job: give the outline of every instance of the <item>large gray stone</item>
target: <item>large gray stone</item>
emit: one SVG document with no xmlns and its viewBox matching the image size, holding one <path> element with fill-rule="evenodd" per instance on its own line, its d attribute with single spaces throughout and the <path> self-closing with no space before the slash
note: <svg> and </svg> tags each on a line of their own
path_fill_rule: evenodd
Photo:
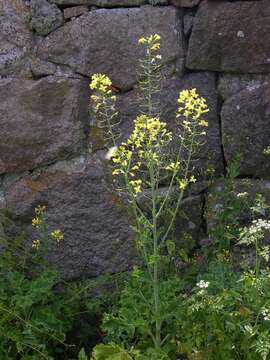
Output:
<svg viewBox="0 0 270 360">
<path fill-rule="evenodd" d="M 87 110 L 88 102 L 88 96 L 87 80 L 64 79 L 51 77 L 46 77 L 38 81 L 13 79 L 0 79 L 0 173 L 15 172 L 34 168 L 37 166 L 46 164 L 58 159 L 69 157 L 82 149 L 84 136 L 84 132 L 88 118 Z"/>
<path fill-rule="evenodd" d="M 148 1 L 146 0 L 50 0 L 54 3 L 60 5 L 90 5 L 102 7 L 107 7 L 109 8 L 119 6 L 127 7 L 144 5 L 148 3 Z"/>
<path fill-rule="evenodd" d="M 82 6 L 77 6 L 65 8 L 64 11 L 64 16 L 65 20 L 67 20 L 71 18 L 77 17 L 83 14 L 88 12 L 89 10 L 87 6 L 81 5 Z"/>
<path fill-rule="evenodd" d="M 206 128 L 207 135 L 205 138 L 205 143 L 196 156 L 197 161 L 195 162 L 196 172 L 200 178 L 206 178 L 210 175 L 209 171 L 213 169 L 212 175 L 218 176 L 222 174 L 224 170 L 223 157 L 221 149 L 220 129 L 218 115 L 218 102 L 217 93 L 215 89 L 215 74 L 204 72 L 198 72 L 185 75 L 181 78 L 172 78 L 165 82 L 159 96 L 161 115 L 162 120 L 168 121 L 169 127 L 175 132 L 178 128 L 176 119 L 177 101 L 180 90 L 187 89 L 196 88 L 201 96 L 205 97 L 210 110 L 204 117 L 208 122 L 210 127 Z M 133 128 L 133 121 L 138 113 L 140 103 L 138 89 L 119 95 L 118 101 L 119 119 L 121 122 L 121 131 L 122 135 L 120 141 L 125 140 Z"/>
<path fill-rule="evenodd" d="M 104 163 L 97 157 L 80 157 L 73 160 L 61 162 L 43 171 L 26 176 L 4 187 L 4 193 L 7 210 L 14 220 L 25 227 L 30 240 L 38 238 L 39 234 L 30 227 L 31 219 L 34 214 L 34 208 L 39 204 L 44 204 L 47 208 L 46 215 L 49 231 L 59 227 L 65 235 L 64 241 L 57 246 L 52 240 L 49 249 L 49 256 L 51 263 L 57 267 L 65 278 L 85 278 L 91 276 L 97 276 L 103 273 L 113 273 L 128 270 L 136 258 L 136 254 L 129 224 L 126 208 L 118 197 L 113 191 L 111 182 L 107 179 L 108 174 Z"/>
<path fill-rule="evenodd" d="M 242 91 L 236 95 L 230 98 L 224 103 L 221 114 L 222 128 L 222 138 L 225 157 L 228 162 L 240 155 L 242 156 L 240 167 L 241 175 L 266 178 L 270 179 L 270 165 L 269 156 L 263 154 L 265 148 L 267 148 L 270 144 L 270 83 L 266 83 L 258 87 L 251 87 Z"/>
<path fill-rule="evenodd" d="M 1 46 L 0 51 L 0 76 L 4 76 L 31 77 L 31 74 L 29 66 L 29 57 L 33 48 L 33 36 L 28 27 L 29 8 L 25 4 L 23 0 L 1 0 L 0 5 L 0 42 Z"/>
<path fill-rule="evenodd" d="M 258 1 L 244 1 L 228 2 L 224 1 L 216 2 L 204 1 L 200 6 L 196 17 L 195 17 L 193 29 L 189 45 L 187 60 L 187 65 L 190 69 L 222 71 L 238 72 L 243 73 L 257 73 L 270 72 L 270 43 L 266 40 L 270 31 L 270 24 L 269 20 L 270 12 L 270 2 L 266 0 Z"/>
<path fill-rule="evenodd" d="M 172 7 L 165 8 L 146 6 L 141 8 L 119 9 L 107 10 L 103 9 L 92 11 L 87 14 L 81 16 L 73 21 L 66 23 L 64 26 L 52 33 L 39 44 L 38 53 L 41 58 L 57 63 L 68 65 L 75 71 L 90 77 L 94 73 L 105 73 L 111 77 L 115 86 L 125 90 L 131 88 L 137 81 L 136 69 L 138 66 L 138 59 L 143 56 L 143 47 L 138 44 L 138 39 L 145 34 L 154 33 L 159 33 L 162 38 L 162 48 L 161 53 L 163 57 L 163 64 L 171 64 L 184 57 L 183 41 L 181 28 L 182 24 L 182 14 Z"/>
<path fill-rule="evenodd" d="M 55 4 L 51 4 L 46 0 L 31 0 L 30 7 L 30 14 L 31 18 L 30 23 L 31 28 L 39 35 L 43 35 L 44 36 L 48 34 L 62 25 L 64 21 L 62 12 Z"/>
<path fill-rule="evenodd" d="M 184 7 L 189 8 L 197 6 L 200 2 L 202 0 L 170 0 L 170 3 L 178 7 Z"/>
<path fill-rule="evenodd" d="M 231 96 L 236 94 L 241 91 L 245 89 L 252 89 L 260 86 L 265 82 L 270 82 L 270 74 L 236 74 L 224 73 L 219 76 L 218 83 L 218 91 L 224 101 Z"/>
</svg>

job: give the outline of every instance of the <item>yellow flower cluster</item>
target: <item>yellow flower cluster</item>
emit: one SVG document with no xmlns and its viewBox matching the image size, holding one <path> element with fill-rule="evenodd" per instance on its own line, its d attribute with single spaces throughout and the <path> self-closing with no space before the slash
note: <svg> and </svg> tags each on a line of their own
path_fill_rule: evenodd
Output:
<svg viewBox="0 0 270 360">
<path fill-rule="evenodd" d="M 179 182 L 179 189 L 181 190 L 185 190 L 189 184 L 194 183 L 198 180 L 193 176 L 192 176 L 188 179 L 189 178 L 185 179 L 181 179 L 177 182 Z"/>
<path fill-rule="evenodd" d="M 167 130 L 167 125 L 165 122 L 161 122 L 159 118 L 155 117 L 150 117 L 146 115 L 141 115 L 136 118 L 134 123 L 135 127 L 127 143 L 132 147 L 142 151 L 148 149 L 159 148 L 172 140 L 172 133 Z"/>
<path fill-rule="evenodd" d="M 130 184 L 135 194 L 141 191 L 142 183 L 141 179 L 134 179 L 143 164 L 149 164 L 149 162 L 156 163 L 160 160 L 160 152 L 161 148 L 172 140 L 172 133 L 167 130 L 167 125 L 165 122 L 161 122 L 159 118 L 154 117 L 150 117 L 146 115 L 139 115 L 134 122 L 134 129 L 126 143 L 122 143 L 113 154 L 112 160 L 115 165 L 115 169 L 113 171 L 113 175 L 126 175 L 132 178 Z M 180 166 L 176 162 L 173 166 Z"/>
<path fill-rule="evenodd" d="M 90 86 L 91 90 L 95 90 L 102 93 L 107 94 L 111 93 L 111 89 L 110 88 L 112 84 L 112 83 L 109 77 L 104 74 L 94 74 L 89 85 L 89 88 Z"/>
<path fill-rule="evenodd" d="M 32 248 L 36 250 L 37 252 L 39 250 L 40 246 L 40 240 L 33 240 L 32 243 Z"/>
<path fill-rule="evenodd" d="M 156 34 L 153 34 L 147 37 L 143 37 L 138 40 L 139 44 L 144 45 L 145 45 L 152 51 L 156 51 L 160 49 L 160 39 L 161 39 L 160 35 Z"/>
<path fill-rule="evenodd" d="M 40 205 L 35 208 L 35 215 L 36 215 L 32 220 L 32 226 L 37 229 L 41 228 L 40 227 L 43 223 L 43 216 L 46 209 L 46 207 Z"/>
<path fill-rule="evenodd" d="M 61 231 L 60 229 L 55 229 L 55 230 L 51 232 L 52 239 L 53 237 L 57 242 L 58 243 L 62 240 L 64 239 L 64 235 Z"/>
<path fill-rule="evenodd" d="M 176 162 L 172 162 L 167 166 L 165 168 L 167 171 L 176 172 L 178 171 L 180 166 L 180 162 L 178 161 Z"/>
<path fill-rule="evenodd" d="M 183 116 L 186 118 L 191 118 L 194 120 L 199 120 L 199 125 L 206 127 L 208 126 L 208 122 L 200 119 L 202 115 L 208 112 L 209 110 L 205 99 L 198 94 L 196 89 L 193 89 L 189 90 L 185 90 L 181 91 L 179 95 L 178 102 L 179 105 L 177 115 L 178 117 Z M 184 124 L 184 126 L 189 124 Z"/>
<path fill-rule="evenodd" d="M 137 194 L 142 191 L 141 190 L 142 180 L 140 179 L 136 179 L 138 180 L 130 180 L 129 183 L 132 187 L 133 189 L 133 191 L 136 195 Z"/>
<path fill-rule="evenodd" d="M 264 149 L 263 152 L 264 155 L 270 155 L 270 145 Z"/>
</svg>

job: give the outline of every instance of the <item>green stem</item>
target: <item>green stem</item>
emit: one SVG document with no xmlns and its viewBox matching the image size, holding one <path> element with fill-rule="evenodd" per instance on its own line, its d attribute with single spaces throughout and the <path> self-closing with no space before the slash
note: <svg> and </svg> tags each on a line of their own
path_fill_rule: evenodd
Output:
<svg viewBox="0 0 270 360">
<path fill-rule="evenodd" d="M 167 229 L 167 230 L 162 238 L 161 242 L 164 242 L 167 238 L 171 230 L 176 218 L 176 216 L 179 210 L 180 206 L 182 202 L 185 189 L 181 189 L 176 205 L 175 209 L 172 216 L 171 220 Z M 186 181 L 188 177 L 189 168 L 191 160 L 192 155 L 193 155 L 194 136 L 194 132 L 193 130 L 193 135 L 191 140 L 191 144 L 189 148 L 189 152 L 188 156 L 187 163 L 184 175 L 184 181 Z"/>
<path fill-rule="evenodd" d="M 157 223 L 156 194 L 156 190 L 155 177 L 153 167 L 153 163 L 151 163 L 149 169 L 151 185 L 152 201 L 152 219 L 153 227 L 152 231 L 153 237 L 153 250 L 154 262 L 153 287 L 154 299 L 155 321 L 155 347 L 160 348 L 161 344 L 161 327 L 159 309 L 160 305 L 159 303 L 160 301 L 159 296 L 160 296 L 159 291 L 159 257 L 158 240 Z"/>
</svg>

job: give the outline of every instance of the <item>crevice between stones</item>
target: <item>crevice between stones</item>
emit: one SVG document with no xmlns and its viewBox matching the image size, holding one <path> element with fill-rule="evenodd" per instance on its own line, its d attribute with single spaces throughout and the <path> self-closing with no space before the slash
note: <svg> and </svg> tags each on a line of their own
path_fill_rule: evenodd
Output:
<svg viewBox="0 0 270 360">
<path fill-rule="evenodd" d="M 221 97 L 218 91 L 218 84 L 219 74 L 217 73 L 215 74 L 216 78 L 215 86 L 217 93 L 217 97 L 218 101 L 217 106 L 217 110 L 219 126 L 219 134 L 221 147 L 221 151 L 223 164 L 223 172 L 224 176 L 226 175 L 227 163 L 225 155 L 224 147 L 223 142 L 223 137 L 222 124 L 221 113 L 223 102 Z"/>
</svg>

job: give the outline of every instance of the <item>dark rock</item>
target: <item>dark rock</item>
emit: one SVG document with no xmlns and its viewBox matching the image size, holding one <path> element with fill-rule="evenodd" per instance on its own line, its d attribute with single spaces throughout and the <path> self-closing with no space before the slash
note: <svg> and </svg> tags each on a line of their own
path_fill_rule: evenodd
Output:
<svg viewBox="0 0 270 360">
<path fill-rule="evenodd" d="M 46 0 L 31 0 L 30 7 L 30 14 L 31 18 L 30 23 L 31 28 L 39 35 L 45 36 L 62 25 L 64 21 L 62 12 L 55 4 L 51 4 Z"/>
<path fill-rule="evenodd" d="M 89 5 L 101 7 L 105 7 L 111 8 L 119 6 L 126 7 L 138 6 L 142 5 L 147 4 L 148 0 L 50 0 L 54 3 L 60 5 Z"/>
<path fill-rule="evenodd" d="M 74 6 L 76 7 L 65 8 L 64 11 L 64 18 L 67 20 L 71 18 L 77 17 L 89 11 L 87 6 Z"/>
<path fill-rule="evenodd" d="M 270 2 L 267 0 L 259 1 L 243 1 L 229 2 L 225 1 L 215 2 L 204 1 L 200 6 L 194 21 L 193 29 L 189 45 L 187 60 L 187 65 L 189 69 L 222 71 L 248 73 L 257 73 L 270 72 L 270 43 L 266 39 L 270 31 L 270 23 L 268 19 L 270 15 Z"/>
<path fill-rule="evenodd" d="M 51 77 L 47 77 L 37 81 L 28 80 L 6 79 L 0 80 L 0 125 L 1 131 L 0 140 L 0 173 L 15 172 L 34 168 L 62 158 L 67 158 L 81 150 L 83 146 L 84 132 L 88 118 L 87 108 L 88 104 L 88 92 L 87 81 L 64 79 Z"/>
<path fill-rule="evenodd" d="M 258 87 L 257 86 L 248 88 L 233 96 L 224 103 L 221 114 L 222 128 L 222 139 L 226 161 L 229 162 L 239 155 L 242 157 L 240 167 L 241 175 L 260 177 L 270 179 L 270 166 L 269 155 L 264 154 L 264 150 L 270 145 L 270 101 L 270 83 L 266 83 Z"/>
<path fill-rule="evenodd" d="M 218 85 L 218 91 L 224 101 L 231 96 L 236 94 L 245 89 L 255 89 L 261 85 L 265 82 L 270 82 L 270 74 L 228 74 L 224 73 L 219 76 Z"/>
<path fill-rule="evenodd" d="M 192 14 L 186 14 L 184 17 L 184 34 L 185 36 L 189 36 L 191 33 L 193 25 L 194 17 Z"/>
<path fill-rule="evenodd" d="M 170 3 L 178 7 L 184 7 L 189 8 L 197 6 L 200 2 L 202 0 L 170 0 Z"/>
<path fill-rule="evenodd" d="M 31 77 L 29 62 L 29 57 L 33 48 L 33 36 L 28 27 L 29 9 L 22 0 L 1 0 L 0 5 L 0 42 L 1 46 L 0 57 L 0 76 L 4 76 Z"/>
<path fill-rule="evenodd" d="M 127 216 L 126 208 L 118 197 L 113 191 L 111 182 L 107 178 L 106 165 L 96 157 L 80 157 L 73 160 L 58 163 L 39 173 L 26 176 L 5 187 L 4 192 L 7 209 L 15 221 L 25 227 L 30 240 L 38 238 L 39 234 L 30 227 L 31 219 L 34 214 L 34 208 L 39 204 L 47 205 L 46 217 L 49 230 L 60 228 L 64 234 L 64 240 L 57 246 L 52 240 L 49 249 L 49 261 L 58 268 L 66 279 L 75 278 L 83 278 L 97 276 L 103 273 L 113 273 L 128 270 L 136 258 L 136 253 Z"/>
<path fill-rule="evenodd" d="M 52 63 L 41 60 L 37 58 L 36 58 L 31 61 L 31 70 L 34 76 L 35 77 L 39 77 L 48 75 L 52 75 L 55 73 L 56 69 L 56 65 Z"/>
<path fill-rule="evenodd" d="M 171 7 L 162 8 L 158 7 L 145 6 L 140 8 L 120 9 L 106 10 L 102 9 L 93 11 L 81 16 L 73 21 L 67 23 L 61 28 L 52 33 L 39 45 L 38 53 L 41 58 L 56 63 L 68 65 L 75 71 L 90 77 L 94 73 L 105 73 L 111 77 L 115 86 L 125 90 L 130 89 L 137 81 L 136 69 L 138 65 L 138 60 L 143 54 L 143 47 L 138 44 L 138 39 L 145 34 L 154 33 L 160 33 L 162 40 L 162 48 L 161 52 L 164 64 L 171 64 L 184 57 L 183 41 L 182 37 L 181 26 L 182 16 L 175 8 Z"/>
</svg>

